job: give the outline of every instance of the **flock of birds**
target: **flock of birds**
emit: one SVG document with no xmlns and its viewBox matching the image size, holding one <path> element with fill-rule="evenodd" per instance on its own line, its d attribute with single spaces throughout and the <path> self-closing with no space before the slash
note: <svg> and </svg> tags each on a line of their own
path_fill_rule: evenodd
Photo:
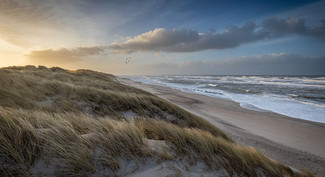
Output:
<svg viewBox="0 0 325 177">
<path fill-rule="evenodd" d="M 125 60 L 125 64 L 127 64 L 131 61 L 131 57 L 126 57 Z"/>
</svg>

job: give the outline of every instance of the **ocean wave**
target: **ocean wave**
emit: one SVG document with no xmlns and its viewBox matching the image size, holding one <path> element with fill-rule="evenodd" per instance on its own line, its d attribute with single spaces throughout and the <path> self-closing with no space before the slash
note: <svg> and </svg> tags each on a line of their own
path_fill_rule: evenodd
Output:
<svg viewBox="0 0 325 177">
<path fill-rule="evenodd" d="M 147 84 L 166 86 L 186 92 L 191 92 L 224 99 L 232 100 L 239 103 L 243 108 L 258 110 L 267 110 L 293 117 L 307 120 L 325 123 L 325 86 L 320 84 L 325 82 L 325 77 L 309 77 L 303 76 L 299 77 L 285 76 L 170 76 L 152 77 L 149 76 L 145 77 L 130 77 L 130 79 Z"/>
</svg>

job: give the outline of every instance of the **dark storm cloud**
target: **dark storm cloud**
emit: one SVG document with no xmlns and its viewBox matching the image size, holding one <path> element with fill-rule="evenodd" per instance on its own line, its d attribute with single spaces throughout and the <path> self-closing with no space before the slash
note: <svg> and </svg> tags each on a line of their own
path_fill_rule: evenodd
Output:
<svg viewBox="0 0 325 177">
<path fill-rule="evenodd" d="M 36 50 L 32 50 L 28 52 L 28 53 L 24 55 L 32 61 L 34 61 L 44 63 L 66 63 L 80 60 L 83 57 L 98 55 L 104 52 L 107 47 L 108 46 L 102 45 L 95 45 L 97 46 L 78 47 L 69 49 L 63 47 L 54 49 L 54 48 Z"/>
<path fill-rule="evenodd" d="M 314 36 L 323 40 L 325 40 L 325 20 L 323 20 L 320 26 L 317 27 L 313 29 L 308 33 L 313 36 Z"/>
<path fill-rule="evenodd" d="M 279 19 L 276 17 L 271 17 L 273 18 L 266 19 L 263 21 L 263 25 L 262 25 L 264 29 L 265 30 L 269 32 L 269 37 L 275 37 L 284 35 L 289 34 L 303 34 L 303 35 L 307 33 L 307 28 L 305 24 L 305 20 L 304 19 L 300 19 L 296 20 L 295 18 L 283 19 Z"/>
<path fill-rule="evenodd" d="M 289 34 L 297 34 L 311 36 L 324 40 L 325 40 L 325 21 L 322 21 L 321 25 L 313 28 L 308 28 L 305 23 L 305 20 L 303 19 L 290 18 L 285 20 L 286 19 L 279 19 L 276 17 L 272 17 L 274 18 L 270 18 L 263 21 L 263 25 L 262 25 L 264 29 L 265 30 L 269 32 L 269 37 L 278 37 Z"/>
<path fill-rule="evenodd" d="M 320 39 L 325 40 L 324 21 L 321 26 L 311 28 L 306 26 L 304 19 L 297 19 L 293 18 L 285 19 L 280 19 L 273 17 L 274 18 L 265 19 L 259 28 L 254 22 L 249 22 L 240 27 L 236 26 L 229 27 L 227 30 L 222 33 L 217 33 L 212 31 L 207 33 L 202 33 L 192 30 L 177 30 L 175 29 L 169 30 L 161 28 L 153 30 L 131 38 L 124 42 L 114 42 L 109 46 L 113 53 L 121 53 L 144 52 L 152 51 L 157 52 L 163 51 L 164 52 L 192 52 L 213 49 L 220 49 L 233 48 L 243 44 L 249 43 L 269 38 L 274 38 L 292 34 L 296 34 L 315 37 Z"/>
<path fill-rule="evenodd" d="M 126 41 L 121 43 L 116 42 L 111 44 L 110 47 L 114 53 L 122 53 L 143 52 L 150 51 L 179 52 L 191 52 L 212 49 L 218 49 L 233 48 L 239 46 L 240 44 L 252 42 L 262 39 L 266 37 L 267 33 L 263 32 L 254 32 L 256 27 L 255 23 L 247 23 L 241 27 L 234 26 L 229 28 L 224 32 L 219 34 L 214 32 L 206 33 L 199 33 L 193 30 L 175 30 L 177 29 L 168 30 L 161 28 L 150 31 L 137 36 Z"/>
</svg>

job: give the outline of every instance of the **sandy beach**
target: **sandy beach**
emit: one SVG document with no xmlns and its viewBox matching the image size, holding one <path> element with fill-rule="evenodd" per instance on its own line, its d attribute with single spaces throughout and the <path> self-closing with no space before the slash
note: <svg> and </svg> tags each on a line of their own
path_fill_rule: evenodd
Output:
<svg viewBox="0 0 325 177">
<path fill-rule="evenodd" d="M 170 88 L 143 84 L 126 79 L 120 79 L 121 82 L 150 92 L 179 106 L 207 120 L 224 131 L 238 143 L 243 145 L 252 146 L 272 158 L 282 162 L 294 168 L 299 169 L 305 167 L 309 169 L 317 176 L 325 176 L 325 124 L 312 122 L 289 117 L 271 112 L 260 112 L 242 108 L 238 103 L 226 100 L 214 98 L 202 95 L 184 92 Z"/>
</svg>

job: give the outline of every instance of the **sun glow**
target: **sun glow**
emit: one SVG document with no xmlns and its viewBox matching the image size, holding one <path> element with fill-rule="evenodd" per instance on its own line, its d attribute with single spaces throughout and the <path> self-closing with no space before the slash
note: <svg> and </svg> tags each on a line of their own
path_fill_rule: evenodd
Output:
<svg viewBox="0 0 325 177">
<path fill-rule="evenodd" d="M 22 48 L 11 44 L 4 40 L 0 38 L 0 67 L 2 67 L 14 65 L 23 65 L 27 63 L 23 57 L 22 58 L 20 53 L 24 52 Z"/>
</svg>

